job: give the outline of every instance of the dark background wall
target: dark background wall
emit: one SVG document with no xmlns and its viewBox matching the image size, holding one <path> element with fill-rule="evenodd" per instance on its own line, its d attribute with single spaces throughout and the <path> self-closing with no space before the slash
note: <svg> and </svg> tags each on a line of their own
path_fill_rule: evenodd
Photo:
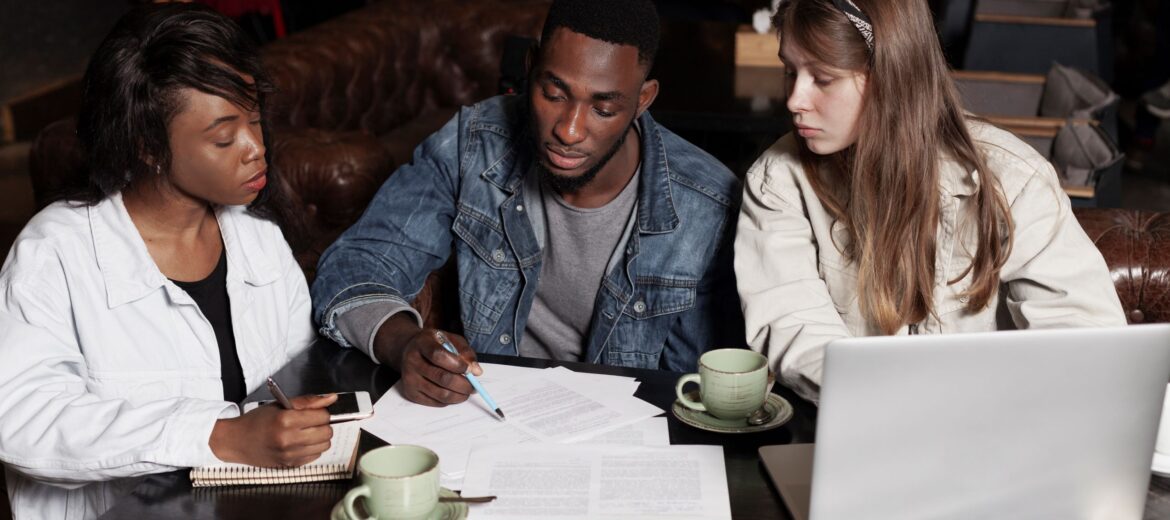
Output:
<svg viewBox="0 0 1170 520">
<path fill-rule="evenodd" d="M 0 0 L 0 105 L 45 85 L 83 74 L 90 55 L 116 21 L 131 5 L 124 0 Z"/>
</svg>

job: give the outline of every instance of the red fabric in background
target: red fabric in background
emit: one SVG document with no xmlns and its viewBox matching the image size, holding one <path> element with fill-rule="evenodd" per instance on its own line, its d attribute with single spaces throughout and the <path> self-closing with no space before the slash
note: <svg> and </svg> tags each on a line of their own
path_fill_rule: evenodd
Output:
<svg viewBox="0 0 1170 520">
<path fill-rule="evenodd" d="M 286 32 L 280 0 L 198 0 L 227 16 L 236 19 L 248 13 L 258 13 L 272 17 L 276 38 L 284 38 Z"/>
</svg>

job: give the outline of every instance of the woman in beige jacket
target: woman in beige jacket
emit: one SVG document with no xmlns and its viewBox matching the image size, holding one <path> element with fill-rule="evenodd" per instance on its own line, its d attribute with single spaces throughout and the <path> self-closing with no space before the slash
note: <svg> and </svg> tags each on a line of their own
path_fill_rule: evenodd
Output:
<svg viewBox="0 0 1170 520">
<path fill-rule="evenodd" d="M 735 265 L 749 345 L 767 355 L 784 383 L 815 401 L 821 380 L 824 346 L 833 339 L 856 336 L 992 331 L 998 329 L 1125 325 L 1125 319 L 1105 263 L 1072 214 L 1053 167 L 1033 149 L 1010 134 L 963 113 L 924 0 L 792 0 L 781 7 L 773 20 L 781 34 L 781 52 L 796 131 L 780 139 L 749 169 L 735 247 Z"/>
</svg>

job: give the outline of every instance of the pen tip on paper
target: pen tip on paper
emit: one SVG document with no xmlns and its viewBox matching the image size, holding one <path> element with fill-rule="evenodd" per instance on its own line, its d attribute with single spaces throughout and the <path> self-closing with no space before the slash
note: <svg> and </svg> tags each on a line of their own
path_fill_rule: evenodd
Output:
<svg viewBox="0 0 1170 520">
<path fill-rule="evenodd" d="M 494 411 L 502 420 L 506 420 L 506 418 L 503 412 L 498 408 L 497 407 Z"/>
</svg>

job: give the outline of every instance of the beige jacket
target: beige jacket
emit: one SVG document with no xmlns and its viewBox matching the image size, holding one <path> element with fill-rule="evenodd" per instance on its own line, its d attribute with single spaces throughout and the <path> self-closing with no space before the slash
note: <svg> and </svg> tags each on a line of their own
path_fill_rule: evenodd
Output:
<svg viewBox="0 0 1170 520">
<path fill-rule="evenodd" d="M 968 313 L 963 293 L 970 285 L 970 275 L 948 286 L 970 263 L 973 247 L 973 200 L 978 184 L 977 177 L 953 161 L 944 161 L 940 169 L 940 223 L 937 233 L 936 283 L 933 302 L 937 315 L 917 325 L 919 334 L 989 331 L 999 329 L 1126 325 L 1126 321 L 1105 262 L 1072 213 L 1053 167 L 1028 145 L 1007 132 L 987 124 L 972 122 L 969 126 L 973 138 L 985 153 L 988 167 L 999 178 L 1015 223 L 1014 247 L 1001 275 L 1000 293 L 985 310 Z M 859 313 L 856 270 L 833 244 L 847 241 L 843 228 L 834 222 L 813 191 L 799 162 L 796 139 L 789 133 L 764 153 L 748 171 L 735 246 L 735 271 L 746 323 L 746 338 L 752 348 L 765 354 L 783 382 L 805 397 L 816 400 L 821 380 L 824 348 L 829 341 L 840 338 L 881 334 Z M 908 334 L 908 326 L 897 333 Z"/>
</svg>

